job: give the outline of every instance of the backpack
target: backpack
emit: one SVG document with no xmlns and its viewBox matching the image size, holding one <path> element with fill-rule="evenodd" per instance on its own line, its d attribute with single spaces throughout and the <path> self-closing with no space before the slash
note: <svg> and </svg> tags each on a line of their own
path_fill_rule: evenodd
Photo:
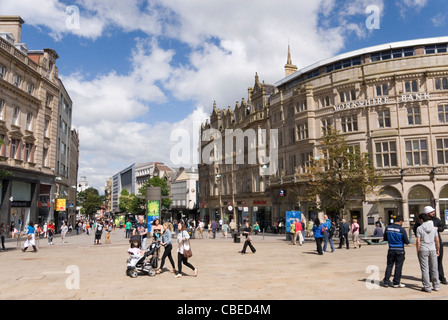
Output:
<svg viewBox="0 0 448 320">
<path fill-rule="evenodd" d="M 331 226 L 329 230 L 329 235 L 333 236 L 335 233 L 336 229 L 335 225 L 331 224 Z"/>
</svg>

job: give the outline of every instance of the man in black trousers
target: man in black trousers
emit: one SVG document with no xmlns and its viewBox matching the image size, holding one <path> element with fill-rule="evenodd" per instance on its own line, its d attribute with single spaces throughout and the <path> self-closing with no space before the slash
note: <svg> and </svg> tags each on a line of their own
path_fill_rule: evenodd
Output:
<svg viewBox="0 0 448 320">
<path fill-rule="evenodd" d="M 341 249 L 342 249 L 342 247 L 345 239 L 346 246 L 346 249 L 349 249 L 349 241 L 348 237 L 349 229 L 350 229 L 348 224 L 347 224 L 345 219 L 342 219 L 339 228 L 339 240 L 340 238 L 339 247 L 337 248 Z"/>
<path fill-rule="evenodd" d="M 444 275 L 443 264 L 442 265 L 443 257 L 443 246 L 441 237 L 440 233 L 444 231 L 444 225 L 440 219 L 435 216 L 435 209 L 430 206 L 426 206 L 424 209 L 424 213 L 428 215 L 429 219 L 433 221 L 434 226 L 438 230 L 438 234 L 440 246 L 439 255 L 437 259 L 438 263 L 439 279 L 441 283 L 445 285 L 448 284 L 448 283 Z"/>
<path fill-rule="evenodd" d="M 402 288 L 406 286 L 401 283 L 402 269 L 404 263 L 405 257 L 405 253 L 404 244 L 408 245 L 410 242 L 407 235 L 406 231 L 402 228 L 403 220 L 403 216 L 398 216 L 394 219 L 394 223 L 387 226 L 383 236 L 384 241 L 388 241 L 389 247 L 387 257 L 387 265 L 383 281 L 383 285 L 388 288 L 391 284 L 390 279 L 394 265 L 395 267 L 393 282 L 393 288 Z"/>
</svg>

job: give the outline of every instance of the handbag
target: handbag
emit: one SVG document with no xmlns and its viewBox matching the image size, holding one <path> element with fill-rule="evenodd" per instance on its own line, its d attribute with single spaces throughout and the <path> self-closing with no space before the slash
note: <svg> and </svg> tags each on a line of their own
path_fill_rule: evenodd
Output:
<svg viewBox="0 0 448 320">
<path fill-rule="evenodd" d="M 192 253 L 190 242 L 188 239 L 188 249 L 184 249 L 186 248 L 184 246 L 183 252 L 183 256 L 188 259 L 188 258 L 192 257 L 193 254 Z"/>
<path fill-rule="evenodd" d="M 188 259 L 189 258 L 193 256 L 191 247 L 190 241 L 188 238 L 188 249 L 185 249 L 185 246 L 183 246 L 183 256 Z"/>
</svg>

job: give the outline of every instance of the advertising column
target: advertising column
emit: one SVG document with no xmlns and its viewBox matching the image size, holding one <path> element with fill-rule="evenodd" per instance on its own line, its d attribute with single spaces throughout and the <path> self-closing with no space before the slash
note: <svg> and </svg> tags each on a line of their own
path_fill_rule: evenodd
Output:
<svg viewBox="0 0 448 320">
<path fill-rule="evenodd" d="M 148 233 L 150 233 L 151 232 L 152 224 L 155 219 L 160 219 L 161 203 L 161 188 L 159 187 L 151 187 L 147 188 L 146 196 L 147 206 L 147 215 Z"/>
</svg>

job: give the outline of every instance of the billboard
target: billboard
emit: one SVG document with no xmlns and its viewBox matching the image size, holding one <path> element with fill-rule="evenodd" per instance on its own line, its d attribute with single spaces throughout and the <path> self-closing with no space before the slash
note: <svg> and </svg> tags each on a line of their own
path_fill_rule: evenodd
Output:
<svg viewBox="0 0 448 320">
<path fill-rule="evenodd" d="M 66 199 L 56 199 L 56 211 L 66 211 Z"/>
<path fill-rule="evenodd" d="M 154 220 L 159 218 L 160 212 L 160 201 L 158 200 L 148 200 L 147 205 L 147 216 L 148 232 L 152 231 L 151 230 L 152 224 Z"/>
</svg>

